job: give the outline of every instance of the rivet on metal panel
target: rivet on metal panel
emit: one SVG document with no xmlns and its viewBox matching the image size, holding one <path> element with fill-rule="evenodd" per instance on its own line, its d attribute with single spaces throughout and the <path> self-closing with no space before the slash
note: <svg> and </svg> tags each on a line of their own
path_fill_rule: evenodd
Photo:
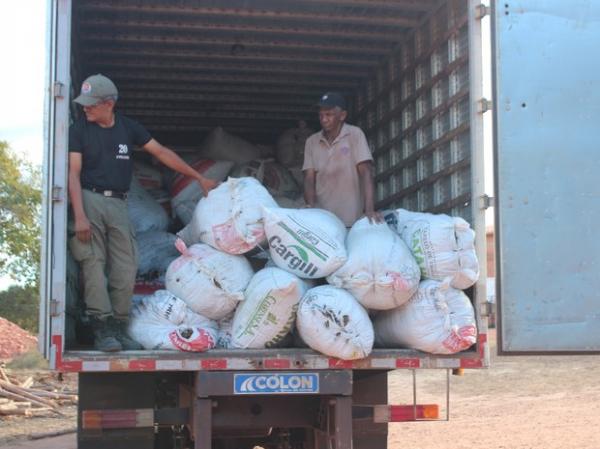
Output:
<svg viewBox="0 0 600 449">
<path fill-rule="evenodd" d="M 484 98 L 483 98 L 478 101 L 478 112 L 480 113 L 484 113 L 492 109 L 492 101 Z"/>
<path fill-rule="evenodd" d="M 63 84 L 59 82 L 55 82 L 53 85 L 53 96 L 56 98 L 62 98 L 64 97 L 63 90 L 64 84 Z"/>
<path fill-rule="evenodd" d="M 63 200 L 62 195 L 62 187 L 60 186 L 56 186 L 56 185 L 52 187 L 52 201 L 55 202 L 60 202 Z"/>
<path fill-rule="evenodd" d="M 475 16 L 476 20 L 480 20 L 487 15 L 488 15 L 489 11 L 489 7 L 483 4 L 480 4 L 475 6 L 476 11 Z"/>
<path fill-rule="evenodd" d="M 484 210 L 495 206 L 495 198 L 491 197 L 486 194 L 485 194 L 480 197 L 480 208 Z"/>
</svg>

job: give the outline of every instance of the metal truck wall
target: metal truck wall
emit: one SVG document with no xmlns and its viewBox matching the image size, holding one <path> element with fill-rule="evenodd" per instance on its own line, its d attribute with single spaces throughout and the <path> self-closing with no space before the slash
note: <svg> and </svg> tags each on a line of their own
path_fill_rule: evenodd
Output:
<svg viewBox="0 0 600 449">
<path fill-rule="evenodd" d="M 597 56 L 600 39 L 600 3 L 587 1 L 523 0 L 496 3 L 493 20 L 494 52 L 495 125 L 497 214 L 496 219 L 501 349 L 504 353 L 535 352 L 600 352 L 600 315 L 598 308 L 600 297 L 600 240 L 599 235 L 600 209 L 598 124 L 600 120 L 600 60 Z"/>
<path fill-rule="evenodd" d="M 447 1 L 431 14 L 378 70 L 376 77 L 367 83 L 357 96 L 358 124 L 366 133 L 375 158 L 378 207 L 450 213 L 471 221 L 471 159 L 469 73 L 469 52 L 468 1 Z"/>
</svg>

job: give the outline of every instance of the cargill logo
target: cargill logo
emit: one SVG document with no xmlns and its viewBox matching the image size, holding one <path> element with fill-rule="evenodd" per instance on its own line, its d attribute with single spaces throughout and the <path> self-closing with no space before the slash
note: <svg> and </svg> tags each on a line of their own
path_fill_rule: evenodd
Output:
<svg viewBox="0 0 600 449">
<path fill-rule="evenodd" d="M 234 374 L 234 394 L 313 394 L 319 392 L 319 377 L 317 373 L 263 373 L 259 374 Z"/>
</svg>

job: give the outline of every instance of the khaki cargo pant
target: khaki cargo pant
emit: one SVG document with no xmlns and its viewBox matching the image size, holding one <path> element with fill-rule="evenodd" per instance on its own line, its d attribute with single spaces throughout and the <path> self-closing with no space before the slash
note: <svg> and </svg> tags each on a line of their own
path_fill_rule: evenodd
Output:
<svg viewBox="0 0 600 449">
<path fill-rule="evenodd" d="M 134 232 L 128 216 L 127 202 L 123 200 L 104 196 L 87 190 L 82 190 L 84 210 L 91 225 L 91 242 L 83 243 L 75 236 L 70 237 L 69 244 L 73 256 L 80 264 L 84 287 L 84 297 L 88 315 L 104 318 L 110 316 L 120 319 L 128 319 L 138 263 L 138 255 Z"/>
</svg>

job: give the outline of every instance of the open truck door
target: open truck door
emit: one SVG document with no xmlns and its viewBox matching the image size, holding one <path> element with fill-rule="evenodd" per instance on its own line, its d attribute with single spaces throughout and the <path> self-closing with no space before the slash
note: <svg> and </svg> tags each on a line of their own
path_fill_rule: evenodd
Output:
<svg viewBox="0 0 600 449">
<path fill-rule="evenodd" d="M 600 61 L 596 56 L 600 33 L 600 3 L 587 1 L 533 0 L 494 2 L 492 23 L 494 101 L 497 286 L 499 314 L 498 352 L 505 354 L 560 353 L 600 353 L 600 233 L 600 188 L 598 181 L 600 162 L 598 125 L 600 121 Z"/>
<path fill-rule="evenodd" d="M 56 357 L 60 358 L 62 353 L 65 318 L 64 301 L 66 287 L 65 274 L 67 259 L 65 251 L 66 243 L 67 198 L 66 183 L 68 166 L 66 151 L 68 139 L 69 111 L 69 51 L 63 51 L 70 47 L 69 35 L 71 15 L 69 2 L 49 1 L 47 5 L 47 45 L 45 116 L 44 123 L 44 147 L 42 213 L 42 240 L 40 286 L 39 350 L 50 362 L 52 367 L 56 366 Z"/>
</svg>

